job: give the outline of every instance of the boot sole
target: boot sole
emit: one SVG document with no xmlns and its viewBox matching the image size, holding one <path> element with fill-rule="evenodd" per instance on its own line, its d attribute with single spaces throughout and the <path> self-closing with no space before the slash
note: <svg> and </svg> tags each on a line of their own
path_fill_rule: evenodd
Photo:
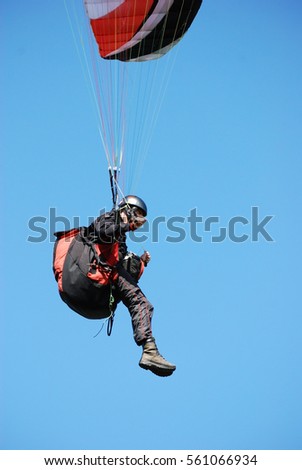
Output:
<svg viewBox="0 0 302 470">
<path fill-rule="evenodd" d="M 162 377 L 166 377 L 172 375 L 176 368 L 176 367 L 170 369 L 164 368 L 162 368 L 157 365 L 150 363 L 139 363 L 139 366 L 144 369 L 146 370 L 150 370 L 152 372 L 156 375 Z"/>
</svg>

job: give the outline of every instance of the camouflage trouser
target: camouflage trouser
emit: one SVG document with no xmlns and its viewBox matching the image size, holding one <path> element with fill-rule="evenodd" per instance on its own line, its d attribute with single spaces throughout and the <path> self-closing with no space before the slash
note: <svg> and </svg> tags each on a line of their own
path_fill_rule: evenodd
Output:
<svg viewBox="0 0 302 470">
<path fill-rule="evenodd" d="M 142 345 L 145 341 L 147 339 L 152 337 L 152 332 L 151 321 L 154 308 L 143 293 L 135 280 L 122 266 L 118 266 L 118 271 L 119 275 L 117 280 L 114 284 L 114 296 L 117 301 L 121 301 L 128 309 L 131 317 L 134 339 L 137 345 Z"/>
</svg>

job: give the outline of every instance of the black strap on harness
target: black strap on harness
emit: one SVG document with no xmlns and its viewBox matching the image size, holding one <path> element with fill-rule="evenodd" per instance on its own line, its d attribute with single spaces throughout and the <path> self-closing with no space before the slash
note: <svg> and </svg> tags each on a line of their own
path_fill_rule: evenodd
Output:
<svg viewBox="0 0 302 470">
<path fill-rule="evenodd" d="M 117 180 L 118 182 L 119 168 L 117 167 L 111 167 L 111 165 L 108 169 L 109 173 L 110 183 L 112 196 L 112 200 L 114 209 L 117 209 L 118 201 L 118 185 Z M 110 294 L 109 303 L 110 317 L 108 318 L 107 329 L 107 335 L 110 336 L 112 331 L 115 313 L 114 312 L 114 302 L 115 300 L 112 291 L 112 285 L 110 282 Z"/>
<path fill-rule="evenodd" d="M 111 273 L 113 271 L 113 267 L 109 265 L 103 257 L 97 253 L 95 246 L 96 241 L 88 237 L 85 232 L 87 228 L 83 227 L 80 230 L 80 235 L 84 243 L 90 247 L 93 252 L 97 265 L 102 267 L 102 269 L 106 271 Z M 113 289 L 111 281 L 110 283 L 110 288 L 109 303 L 108 308 L 109 306 L 110 315 L 107 320 L 108 321 L 107 326 L 107 335 L 110 336 L 112 332 L 113 325 L 115 313 L 114 310 L 114 304 L 115 300 L 113 294 Z"/>
<path fill-rule="evenodd" d="M 81 238 L 85 244 L 87 244 L 92 250 L 96 261 L 98 265 L 102 267 L 105 271 L 112 272 L 113 268 L 109 265 L 108 264 L 103 256 L 98 254 L 96 250 L 95 245 L 97 240 L 95 235 L 95 240 L 91 235 L 88 237 L 85 232 L 86 232 L 86 227 L 82 227 L 80 230 L 80 234 Z"/>
<path fill-rule="evenodd" d="M 112 169 L 111 165 L 108 169 L 109 173 L 110 183 L 111 188 L 112 196 L 113 207 L 116 208 L 118 200 L 118 184 L 117 186 L 118 174 L 119 170 L 117 167 L 113 167 Z"/>
<path fill-rule="evenodd" d="M 94 254 L 95 259 L 98 265 L 102 267 L 105 271 L 110 272 L 114 270 L 106 261 L 102 256 L 98 254 L 95 247 L 95 244 L 97 241 L 95 236 L 95 240 L 91 233 L 88 239 L 84 228 L 82 228 L 80 234 L 83 241 L 85 243 L 91 248 Z M 108 169 L 109 173 L 110 183 L 112 195 L 113 206 L 116 210 L 118 202 L 118 185 L 117 183 L 119 170 L 116 166 L 112 168 L 111 165 Z M 114 307 L 115 300 L 113 294 L 113 287 L 111 281 L 110 284 L 109 307 L 110 315 L 107 320 L 107 335 L 110 336 L 112 332 L 115 314 Z"/>
<path fill-rule="evenodd" d="M 113 325 L 115 313 L 114 310 L 114 304 L 115 300 L 112 292 L 113 290 L 111 282 L 110 285 L 110 290 L 109 305 L 110 315 L 108 319 L 107 328 L 107 335 L 110 336 L 112 332 Z"/>
</svg>

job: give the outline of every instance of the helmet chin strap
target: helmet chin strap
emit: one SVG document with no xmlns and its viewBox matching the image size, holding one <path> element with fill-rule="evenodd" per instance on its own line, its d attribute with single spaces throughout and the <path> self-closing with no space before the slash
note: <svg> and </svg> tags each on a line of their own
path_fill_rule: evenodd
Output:
<svg viewBox="0 0 302 470">
<path fill-rule="evenodd" d="M 118 209 L 118 211 L 121 213 L 124 213 L 127 219 L 127 222 L 130 223 L 133 221 L 133 215 L 134 217 L 133 208 L 128 205 L 126 205 Z"/>
<path fill-rule="evenodd" d="M 126 213 L 128 220 L 129 224 L 134 219 L 135 215 L 135 208 L 129 206 L 125 206 L 127 207 L 126 209 Z"/>
<path fill-rule="evenodd" d="M 136 208 L 128 205 L 127 205 L 122 208 L 123 209 L 125 213 L 127 218 L 128 223 L 131 224 L 135 223 L 136 220 L 138 216 L 137 216 L 135 212 L 136 212 Z"/>
</svg>

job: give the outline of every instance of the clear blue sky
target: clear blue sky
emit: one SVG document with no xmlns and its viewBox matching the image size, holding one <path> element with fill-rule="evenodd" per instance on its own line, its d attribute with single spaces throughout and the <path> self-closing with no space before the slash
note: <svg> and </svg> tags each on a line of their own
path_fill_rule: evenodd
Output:
<svg viewBox="0 0 302 470">
<path fill-rule="evenodd" d="M 0 443 L 1 449 L 302 449 L 301 306 L 301 165 L 302 56 L 301 2 L 294 1 L 205 0 L 196 20 L 175 54 L 175 63 L 140 179 L 134 188 L 148 203 L 151 221 L 158 216 L 187 218 L 194 207 L 203 219 L 196 228 L 203 241 L 191 240 L 188 220 L 185 239 L 177 243 L 165 240 L 178 235 L 161 225 L 158 242 L 149 240 L 142 246 L 131 247 L 140 253 L 146 247 L 153 258 L 140 284 L 155 307 L 153 330 L 162 354 L 178 366 L 174 375 L 164 380 L 137 367 L 141 352 L 133 342 L 129 312 L 122 306 L 118 309 L 112 336 L 108 338 L 104 330 L 94 339 L 102 323 L 85 320 L 68 309 L 60 300 L 51 269 L 53 245 L 49 239 L 36 244 L 27 240 L 35 235 L 28 225 L 34 216 L 42 217 L 40 226 L 48 230 L 50 208 L 55 208 L 57 215 L 79 219 L 83 225 L 103 207 L 111 207 L 105 158 L 101 146 L 92 106 L 73 41 L 63 1 L 18 0 L 1 4 L 1 136 L 2 287 L 1 302 L 1 415 Z M 267 241 L 260 233 L 258 242 L 251 239 L 251 207 L 258 207 L 259 221 L 274 216 L 265 227 L 274 241 Z M 249 235 L 247 240 L 238 244 L 228 237 L 219 244 L 212 239 L 237 216 L 243 218 L 235 226 L 235 236 Z M 220 221 L 205 231 L 205 219 L 218 216 Z"/>
</svg>

